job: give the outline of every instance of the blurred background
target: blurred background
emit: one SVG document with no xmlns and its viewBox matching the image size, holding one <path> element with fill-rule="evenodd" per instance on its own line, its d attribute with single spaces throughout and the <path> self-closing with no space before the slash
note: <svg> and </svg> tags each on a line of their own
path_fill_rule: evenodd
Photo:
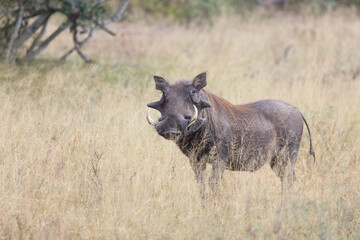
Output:
<svg viewBox="0 0 360 240">
<path fill-rule="evenodd" d="M 292 16 L 317 16 L 342 9 L 358 15 L 360 2 L 356 0 L 303 0 L 299 1 L 289 0 L 225 0 L 221 1 L 213 0 L 135 0 L 129 1 L 108 0 L 3 0 L 1 4 L 0 24 L 1 29 L 0 58 L 12 61 L 16 59 L 34 59 L 64 32 L 71 32 L 74 44 L 80 47 L 75 49 L 85 61 L 90 61 L 85 54 L 81 54 L 78 49 L 91 39 L 95 29 L 101 30 L 105 33 L 115 36 L 115 32 L 108 29 L 106 25 L 115 22 L 135 22 L 158 23 L 187 26 L 200 25 L 210 27 L 215 25 L 221 17 L 230 16 L 247 21 L 258 18 L 265 19 L 275 15 Z M 48 26 L 55 28 L 49 36 L 45 37 L 49 31 Z M 63 60 L 72 53 L 65 52 L 61 59 Z"/>
</svg>

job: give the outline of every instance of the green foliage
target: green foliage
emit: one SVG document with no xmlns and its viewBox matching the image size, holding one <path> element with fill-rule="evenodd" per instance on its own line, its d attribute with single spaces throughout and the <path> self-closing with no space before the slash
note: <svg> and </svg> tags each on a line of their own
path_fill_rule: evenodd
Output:
<svg viewBox="0 0 360 240">
<path fill-rule="evenodd" d="M 145 15 L 152 15 L 158 17 L 163 17 L 168 18 L 176 22 L 187 23 L 194 21 L 211 21 L 212 17 L 220 14 L 221 1 L 213 0 L 135 0 L 131 2 L 134 11 L 138 10 L 142 11 Z"/>
<path fill-rule="evenodd" d="M 226 9 L 228 9 L 228 11 L 238 14 L 244 14 L 244 13 L 252 10 L 257 6 L 258 6 L 260 1 L 258 0 L 225 0 L 224 3 Z"/>
<path fill-rule="evenodd" d="M 11 30 L 10 24 L 16 19 L 14 16 L 13 11 L 15 11 L 16 7 L 16 1 L 10 0 L 4 0 L 0 2 L 0 11 L 2 11 L 0 15 L 0 55 L 1 57 L 1 52 L 3 52 L 6 46 L 7 42 L 7 38 L 4 37 L 6 36 L 10 36 L 11 32 L 12 28 Z"/>
<path fill-rule="evenodd" d="M 103 5 L 102 5 L 97 1 L 92 0 L 92 1 L 86 0 L 88 1 L 80 0 L 60 0 L 60 4 L 61 8 L 60 12 L 69 17 L 69 19 L 71 22 L 70 31 L 74 31 L 75 29 L 80 28 L 79 34 L 87 33 L 91 27 L 94 21 L 101 23 L 103 23 L 104 17 L 106 15 L 106 11 Z"/>
<path fill-rule="evenodd" d="M 303 1 L 295 0 L 280 0 L 276 1 L 260 0 L 224 0 L 220 1 L 214 0 L 133 0 L 131 3 L 131 11 L 141 16 L 146 15 L 155 18 L 166 18 L 175 22 L 188 23 L 192 21 L 199 22 L 208 22 L 223 11 L 242 15 L 268 3 L 267 6 L 271 5 L 275 8 L 288 9 L 297 10 L 306 7 L 317 11 L 320 10 L 325 10 L 330 7 L 349 6 L 360 6 L 360 0 L 301 0 Z"/>
</svg>

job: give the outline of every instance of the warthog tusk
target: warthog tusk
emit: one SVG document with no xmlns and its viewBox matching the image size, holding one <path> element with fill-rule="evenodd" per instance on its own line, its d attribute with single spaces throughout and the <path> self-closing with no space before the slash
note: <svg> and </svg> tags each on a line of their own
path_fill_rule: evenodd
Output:
<svg viewBox="0 0 360 240">
<path fill-rule="evenodd" d="M 147 110 L 147 119 L 148 123 L 154 126 L 156 125 L 156 122 L 150 117 L 149 110 Z"/>
<path fill-rule="evenodd" d="M 198 111 L 195 105 L 193 105 L 195 112 L 191 120 L 189 125 L 187 126 L 189 127 L 194 123 L 195 123 L 198 117 Z"/>
</svg>

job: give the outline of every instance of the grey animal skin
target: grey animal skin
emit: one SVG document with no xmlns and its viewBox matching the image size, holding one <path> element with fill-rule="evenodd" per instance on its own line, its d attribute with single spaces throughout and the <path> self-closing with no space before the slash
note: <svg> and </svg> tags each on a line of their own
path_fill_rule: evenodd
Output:
<svg viewBox="0 0 360 240">
<path fill-rule="evenodd" d="M 204 174 L 207 163 L 213 165 L 209 183 L 212 193 L 216 192 L 218 183 L 225 170 L 240 171 L 256 171 L 269 161 L 271 167 L 282 182 L 282 191 L 291 187 L 295 179 L 294 167 L 298 153 L 303 129 L 303 122 L 306 124 L 310 138 L 310 154 L 315 158 L 315 154 L 312 148 L 311 135 L 307 122 L 300 112 L 289 104 L 275 100 L 263 100 L 241 105 L 234 105 L 223 99 L 202 89 L 206 86 L 206 73 L 200 73 L 193 81 L 181 80 L 171 85 L 162 77 L 154 76 L 156 89 L 163 91 L 163 95 L 159 101 L 147 105 L 161 112 L 161 116 L 157 122 L 153 121 L 148 114 L 148 120 L 155 128 L 159 135 L 176 143 L 181 150 L 189 159 L 197 181 L 200 185 L 202 199 L 205 193 Z"/>
</svg>

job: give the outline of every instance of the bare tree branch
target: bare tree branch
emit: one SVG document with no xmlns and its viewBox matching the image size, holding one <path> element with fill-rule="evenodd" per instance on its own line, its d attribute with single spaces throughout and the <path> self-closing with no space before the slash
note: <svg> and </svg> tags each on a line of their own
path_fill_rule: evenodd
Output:
<svg viewBox="0 0 360 240">
<path fill-rule="evenodd" d="M 21 32 L 21 34 L 15 39 L 13 47 L 15 52 L 20 46 L 22 46 L 25 41 L 29 38 L 44 24 L 53 13 L 54 12 L 47 12 L 47 13 L 40 15 L 31 25 Z"/>
<path fill-rule="evenodd" d="M 32 52 L 37 45 L 40 40 L 43 36 L 46 30 L 48 21 L 48 19 L 43 26 L 41 32 L 39 34 L 34 40 L 32 44 L 28 50 L 27 51 L 27 56 Z"/>
<path fill-rule="evenodd" d="M 21 24 L 24 12 L 24 7 L 23 2 L 22 0 L 18 0 L 19 10 L 18 15 L 14 29 L 11 35 L 7 45 L 6 54 L 6 59 L 9 59 L 12 52 L 12 48 L 13 46 L 14 40 L 18 33 L 21 26 Z"/>
<path fill-rule="evenodd" d="M 86 17 L 88 20 L 93 21 L 96 25 L 96 26 L 100 27 L 100 28 L 108 33 L 113 36 L 116 36 L 116 34 L 111 31 L 105 27 L 105 26 L 101 24 L 97 21 L 90 17 Z"/>
<path fill-rule="evenodd" d="M 74 40 L 75 47 L 74 47 L 77 52 L 80 56 L 86 63 L 90 63 L 93 62 L 91 59 L 87 58 L 85 54 L 84 55 L 80 49 L 80 43 L 78 42 L 77 35 L 77 29 L 74 29 L 73 36 L 73 42 Z"/>
<path fill-rule="evenodd" d="M 86 55 L 81 52 L 83 51 L 81 51 L 79 46 L 77 45 L 76 44 L 75 49 L 81 57 L 86 63 L 91 63 L 94 61 L 86 57 Z"/>
<path fill-rule="evenodd" d="M 129 0 L 122 0 L 121 4 L 118 7 L 116 11 L 112 17 L 104 21 L 104 25 L 106 25 L 110 23 L 115 21 L 119 21 L 121 19 L 125 16 L 125 11 L 127 6 L 129 2 Z"/>
<path fill-rule="evenodd" d="M 48 11 L 55 12 L 59 10 L 57 9 L 50 9 L 46 10 L 42 9 L 42 10 L 35 11 L 30 13 L 30 14 L 23 17 L 23 20 L 27 20 L 40 15 L 44 14 L 50 12 Z"/>
<path fill-rule="evenodd" d="M 91 28 L 91 29 L 88 35 L 85 39 L 78 43 L 79 48 L 80 47 L 86 43 L 92 36 L 94 29 L 95 28 Z M 75 50 L 76 50 L 76 47 L 75 46 L 71 49 L 60 58 L 60 61 L 65 61 L 66 58 Z"/>
<path fill-rule="evenodd" d="M 63 31 L 68 27 L 68 22 L 66 21 L 58 27 L 58 29 L 53 32 L 37 49 L 33 51 L 28 53 L 27 56 L 28 58 L 32 58 L 39 54 L 49 43 L 53 40 Z"/>
</svg>

